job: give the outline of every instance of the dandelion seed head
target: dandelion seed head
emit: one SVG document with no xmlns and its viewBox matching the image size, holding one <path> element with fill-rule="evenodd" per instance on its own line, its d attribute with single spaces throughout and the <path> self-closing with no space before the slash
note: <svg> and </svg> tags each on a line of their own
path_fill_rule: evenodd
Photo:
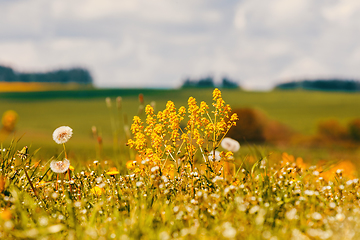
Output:
<svg viewBox="0 0 360 240">
<path fill-rule="evenodd" d="M 58 173 L 63 173 L 65 172 L 69 169 L 70 165 L 70 161 L 69 160 L 65 158 L 64 160 L 60 161 L 55 161 L 55 160 L 50 163 L 50 167 L 53 172 Z"/>
<path fill-rule="evenodd" d="M 239 142 L 231 138 L 227 137 L 225 137 L 221 142 L 221 146 L 226 150 L 228 151 L 235 152 L 239 151 L 240 147 L 240 146 Z"/>
<path fill-rule="evenodd" d="M 66 126 L 62 126 L 54 130 L 53 135 L 53 139 L 57 144 L 61 144 L 65 143 L 72 137 L 73 131 L 70 127 Z"/>
</svg>

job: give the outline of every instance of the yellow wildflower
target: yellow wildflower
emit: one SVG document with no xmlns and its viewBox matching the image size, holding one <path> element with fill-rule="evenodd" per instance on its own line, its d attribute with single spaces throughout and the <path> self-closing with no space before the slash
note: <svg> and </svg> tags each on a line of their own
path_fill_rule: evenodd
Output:
<svg viewBox="0 0 360 240">
<path fill-rule="evenodd" d="M 111 168 L 108 172 L 105 173 L 108 175 L 115 175 L 119 174 L 119 170 L 118 172 L 117 168 L 113 167 L 115 168 Z"/>
<path fill-rule="evenodd" d="M 37 188 L 42 187 L 46 185 L 46 182 L 42 180 L 43 181 L 38 182 L 36 185 Z"/>
<path fill-rule="evenodd" d="M 136 161 L 131 160 L 126 163 L 126 167 L 129 169 L 134 169 L 136 165 Z"/>
<path fill-rule="evenodd" d="M 0 218 L 4 220 L 10 220 L 12 216 L 11 211 L 8 209 L 4 209 L 0 210 Z"/>
<path fill-rule="evenodd" d="M 2 124 L 4 129 L 8 132 L 12 132 L 15 128 L 16 124 L 18 120 L 18 115 L 15 111 L 11 110 L 9 110 L 5 112 L 2 117 Z"/>
<path fill-rule="evenodd" d="M 100 196 L 104 191 L 101 187 L 97 186 L 96 186 L 91 189 L 91 193 L 93 193 L 95 195 Z"/>
<path fill-rule="evenodd" d="M 240 180 L 238 179 L 236 179 L 232 184 L 232 185 L 237 186 L 240 184 Z"/>
</svg>

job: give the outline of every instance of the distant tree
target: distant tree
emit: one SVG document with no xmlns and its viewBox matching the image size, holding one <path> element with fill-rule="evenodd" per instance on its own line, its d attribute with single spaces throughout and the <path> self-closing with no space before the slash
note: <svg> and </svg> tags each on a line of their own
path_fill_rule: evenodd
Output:
<svg viewBox="0 0 360 240">
<path fill-rule="evenodd" d="M 297 81 L 279 84 L 274 88 L 279 89 L 302 89 L 309 90 L 330 91 L 360 91 L 360 82 L 358 81 L 346 79 L 314 79 L 316 80 L 311 80 Z"/>
<path fill-rule="evenodd" d="M 187 79 L 186 79 L 183 84 L 182 87 L 183 88 L 195 88 L 197 83 L 198 82 L 193 80 Z"/>
<path fill-rule="evenodd" d="M 222 79 L 222 83 L 221 87 L 224 88 L 239 88 L 238 82 L 237 84 L 236 82 L 225 77 Z"/>
<path fill-rule="evenodd" d="M 8 82 L 12 82 L 17 81 L 17 77 L 15 73 L 12 68 L 7 67 L 3 66 L 0 66 L 0 82 L 4 82 L 4 81 Z"/>
<path fill-rule="evenodd" d="M 215 86 L 214 81 L 212 77 L 205 77 L 207 78 L 202 78 L 198 80 L 193 80 L 189 79 L 189 78 L 185 80 L 182 86 L 182 88 L 214 88 Z"/>
<path fill-rule="evenodd" d="M 214 84 L 213 78 L 211 77 L 207 77 L 203 79 L 200 79 L 197 84 L 197 87 L 204 88 L 214 88 L 215 85 Z"/>
<path fill-rule="evenodd" d="M 274 88 L 279 89 L 297 89 L 302 88 L 302 83 L 300 82 L 286 82 L 288 83 L 284 83 L 276 85 L 276 87 Z"/>
<path fill-rule="evenodd" d="M 11 82 L 31 82 L 66 83 L 92 84 L 93 80 L 88 70 L 81 68 L 63 69 L 49 72 L 41 73 L 16 73 L 13 69 L 6 67 L 0 66 L 0 81 Z"/>
</svg>

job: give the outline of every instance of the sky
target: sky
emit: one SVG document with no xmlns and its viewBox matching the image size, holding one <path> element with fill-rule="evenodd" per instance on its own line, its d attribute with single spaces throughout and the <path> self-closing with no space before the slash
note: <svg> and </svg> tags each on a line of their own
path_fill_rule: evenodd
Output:
<svg viewBox="0 0 360 240">
<path fill-rule="evenodd" d="M 47 71 L 61 68 L 78 67 L 87 68 L 93 76 L 95 85 L 99 87 L 179 87 L 186 78 L 196 79 L 212 75 L 218 82 L 224 76 L 241 83 L 242 88 L 264 90 L 272 88 L 276 83 L 307 78 L 320 78 L 335 77 L 360 79 L 360 0 L 188 0 L 26 0 L 0 0 L 0 65 L 10 66 L 19 71 Z"/>
</svg>

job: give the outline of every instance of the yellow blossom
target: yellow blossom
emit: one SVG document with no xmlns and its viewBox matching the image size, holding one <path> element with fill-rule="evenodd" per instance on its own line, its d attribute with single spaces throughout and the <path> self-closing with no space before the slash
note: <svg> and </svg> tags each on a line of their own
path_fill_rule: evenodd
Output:
<svg viewBox="0 0 360 240">
<path fill-rule="evenodd" d="M 96 186 L 91 189 L 91 193 L 93 193 L 95 195 L 99 196 L 104 192 L 103 188 L 99 187 L 100 186 Z"/>
<path fill-rule="evenodd" d="M 136 165 L 136 161 L 131 160 L 126 163 L 126 167 L 129 169 L 134 169 Z"/>
<path fill-rule="evenodd" d="M 4 220 L 10 220 L 12 216 L 11 211 L 8 209 L 4 209 L 0 210 L 0 218 Z"/>
<path fill-rule="evenodd" d="M 237 186 L 239 186 L 240 182 L 239 178 L 238 180 L 237 178 L 232 184 L 232 185 Z"/>
<path fill-rule="evenodd" d="M 43 181 L 38 182 L 36 185 L 37 189 L 38 188 L 42 187 L 46 185 L 46 182 L 42 180 Z"/>
<path fill-rule="evenodd" d="M 117 168 L 113 167 L 115 168 L 111 168 L 108 172 L 105 173 L 108 175 L 115 175 L 119 174 L 119 170 L 118 172 Z"/>
</svg>

